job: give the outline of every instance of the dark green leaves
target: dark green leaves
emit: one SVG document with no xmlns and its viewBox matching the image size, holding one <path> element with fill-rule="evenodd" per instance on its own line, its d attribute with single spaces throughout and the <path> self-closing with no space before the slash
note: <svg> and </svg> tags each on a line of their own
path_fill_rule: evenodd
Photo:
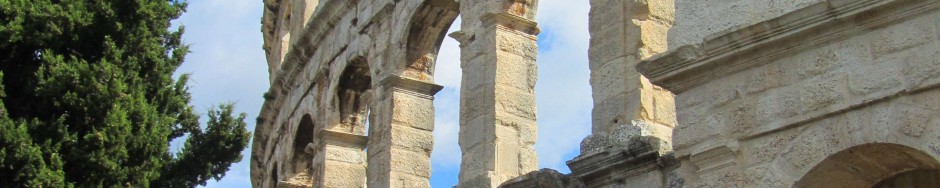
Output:
<svg viewBox="0 0 940 188">
<path fill-rule="evenodd" d="M 197 115 L 193 110 L 186 84 L 188 74 L 175 81 L 172 76 L 188 52 L 188 46 L 182 43 L 182 27 L 172 31 L 170 22 L 185 11 L 185 2 L 160 0 L 0 0 L 0 73 L 0 102 L 0 181 L 18 187 L 69 187 L 132 186 L 189 187 L 205 183 L 209 179 L 222 177 L 232 163 L 241 160 L 240 152 L 245 148 L 250 137 L 245 128 L 244 115 L 233 117 L 231 103 L 209 111 L 209 123 L 205 129 L 200 128 Z M 174 156 L 169 151 L 169 141 L 189 135 L 182 152 Z"/>
</svg>

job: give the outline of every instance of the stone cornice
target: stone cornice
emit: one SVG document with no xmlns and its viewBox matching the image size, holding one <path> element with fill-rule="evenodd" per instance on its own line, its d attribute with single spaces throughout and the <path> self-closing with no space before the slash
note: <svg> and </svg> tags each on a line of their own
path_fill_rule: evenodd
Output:
<svg viewBox="0 0 940 188">
<path fill-rule="evenodd" d="M 492 26 L 496 25 L 500 29 L 504 29 L 512 31 L 516 31 L 524 33 L 532 36 L 534 41 L 535 40 L 534 36 L 539 34 L 540 30 L 536 22 L 517 15 L 506 12 L 501 12 L 497 13 L 488 13 L 482 16 L 481 19 L 482 23 L 486 26 Z"/>
<path fill-rule="evenodd" d="M 756 66 L 765 64 L 777 59 L 800 51 L 817 47 L 860 34 L 872 29 L 889 25 L 905 18 L 922 14 L 940 7 L 940 1 L 906 0 L 832 0 L 818 3 L 773 19 L 732 31 L 717 34 L 696 45 L 683 46 L 655 56 L 638 64 L 637 70 L 650 79 L 650 81 L 677 94 L 706 82 Z"/>
<path fill-rule="evenodd" d="M 429 99 L 433 99 L 433 96 L 438 92 L 443 89 L 443 86 L 407 78 L 392 75 L 385 78 L 378 83 L 386 88 L 386 89 L 391 90 L 403 92 L 420 97 Z"/>
<path fill-rule="evenodd" d="M 617 181 L 635 174 L 645 173 L 675 163 L 671 160 L 663 160 L 671 158 L 671 155 L 664 155 L 657 149 L 648 144 L 639 144 L 629 148 L 611 149 L 586 156 L 580 156 L 566 163 L 574 174 L 576 174 L 587 186 L 607 184 L 612 181 Z"/>
<path fill-rule="evenodd" d="M 278 17 L 281 0 L 263 0 L 264 6 L 264 10 L 262 16 L 262 29 L 261 29 L 263 37 L 263 48 L 268 54 L 272 44 L 269 43 L 274 39 L 273 33 L 276 28 L 277 21 Z"/>
<path fill-rule="evenodd" d="M 343 146 L 348 147 L 358 147 L 365 148 L 368 140 L 366 136 L 334 131 L 326 130 L 320 130 L 317 135 L 318 140 L 323 140 L 327 144 Z"/>
</svg>

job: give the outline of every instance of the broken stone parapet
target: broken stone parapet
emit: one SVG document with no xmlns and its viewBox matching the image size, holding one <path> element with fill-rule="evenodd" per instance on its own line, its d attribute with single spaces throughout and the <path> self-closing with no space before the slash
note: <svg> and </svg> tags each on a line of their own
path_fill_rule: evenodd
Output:
<svg viewBox="0 0 940 188">
<path fill-rule="evenodd" d="M 673 156 L 670 150 L 663 150 L 662 147 L 669 147 L 668 143 L 656 137 L 650 136 L 627 136 L 625 143 L 630 143 L 621 147 L 611 147 L 599 152 L 588 154 L 583 154 L 568 162 L 573 175 L 582 181 L 588 187 L 607 187 L 620 185 L 626 187 L 682 187 L 684 181 L 677 173 L 679 163 Z"/>
</svg>

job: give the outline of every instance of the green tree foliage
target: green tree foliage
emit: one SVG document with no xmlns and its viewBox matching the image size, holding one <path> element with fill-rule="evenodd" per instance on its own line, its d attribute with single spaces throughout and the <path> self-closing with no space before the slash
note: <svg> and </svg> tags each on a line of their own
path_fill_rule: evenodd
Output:
<svg viewBox="0 0 940 188">
<path fill-rule="evenodd" d="M 247 146 L 250 136 L 244 122 L 245 114 L 233 116 L 231 103 L 209 110 L 207 126 L 201 127 L 191 105 L 186 74 L 175 81 L 172 74 L 183 62 L 189 47 L 181 43 L 182 27 L 171 31 L 171 22 L 185 11 L 186 3 L 176 0 L 0 0 L 0 111 L 0 187 L 110 187 L 119 186 L 190 187 L 203 184 L 211 178 L 220 179 L 233 163 L 241 160 L 241 151 Z M 189 134 L 181 151 L 173 154 L 169 148 L 169 142 Z"/>
</svg>

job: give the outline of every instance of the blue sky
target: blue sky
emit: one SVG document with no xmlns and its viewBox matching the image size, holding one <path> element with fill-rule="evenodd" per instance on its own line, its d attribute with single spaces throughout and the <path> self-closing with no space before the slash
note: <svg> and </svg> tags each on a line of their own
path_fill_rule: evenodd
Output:
<svg viewBox="0 0 940 188">
<path fill-rule="evenodd" d="M 193 45 L 184 65 L 176 72 L 192 74 L 191 91 L 195 108 L 203 113 L 215 104 L 226 102 L 237 102 L 236 111 L 248 113 L 249 130 L 254 130 L 254 121 L 263 102 L 262 95 L 269 87 L 267 68 L 262 48 L 260 21 L 262 10 L 262 0 L 202 0 L 191 1 L 187 12 L 176 23 L 185 25 L 184 41 Z M 590 134 L 590 123 L 591 101 L 587 55 L 588 42 L 587 17 L 589 8 L 588 1 L 554 0 L 540 0 L 537 19 L 542 30 L 539 42 L 540 49 L 538 58 L 539 78 L 536 87 L 539 132 L 536 147 L 539 157 L 539 168 L 551 168 L 567 173 L 568 169 L 564 163 L 577 155 L 581 139 Z M 435 73 L 435 82 L 446 87 L 435 96 L 436 117 L 435 122 L 435 146 L 432 156 L 431 187 L 450 187 L 456 184 L 460 161 L 460 150 L 457 142 L 459 103 L 459 92 L 461 73 L 459 66 L 459 49 L 456 41 L 446 38 L 440 51 Z M 210 181 L 205 187 L 250 187 L 248 159 L 250 148 L 243 151 L 244 159 L 234 165 L 221 181 Z M 450 31 L 457 30 L 460 24 L 455 23 Z"/>
</svg>

